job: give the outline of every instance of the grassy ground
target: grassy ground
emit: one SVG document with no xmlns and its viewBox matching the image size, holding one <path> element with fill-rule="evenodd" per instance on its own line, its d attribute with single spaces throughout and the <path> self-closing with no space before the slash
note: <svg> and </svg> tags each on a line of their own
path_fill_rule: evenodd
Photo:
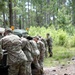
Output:
<svg viewBox="0 0 75 75">
<path fill-rule="evenodd" d="M 75 48 L 67 48 L 59 46 L 54 46 L 53 49 L 53 57 L 48 57 L 44 59 L 44 65 L 45 67 L 56 66 L 60 64 L 62 65 L 63 64 L 67 64 L 67 60 L 68 61 L 72 60 L 70 59 L 75 56 Z"/>
</svg>

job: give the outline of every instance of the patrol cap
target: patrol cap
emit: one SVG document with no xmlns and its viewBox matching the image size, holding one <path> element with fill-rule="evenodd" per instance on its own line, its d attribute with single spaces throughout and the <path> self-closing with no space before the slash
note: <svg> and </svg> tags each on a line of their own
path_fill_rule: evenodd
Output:
<svg viewBox="0 0 75 75">
<path fill-rule="evenodd" d="M 27 36 L 27 38 L 28 40 L 32 40 L 34 38 L 31 36 Z"/>
<path fill-rule="evenodd" d="M 12 29 L 10 28 L 5 28 L 5 32 L 7 32 L 12 33 Z"/>
<path fill-rule="evenodd" d="M 47 35 L 50 35 L 48 32 Z"/>
</svg>

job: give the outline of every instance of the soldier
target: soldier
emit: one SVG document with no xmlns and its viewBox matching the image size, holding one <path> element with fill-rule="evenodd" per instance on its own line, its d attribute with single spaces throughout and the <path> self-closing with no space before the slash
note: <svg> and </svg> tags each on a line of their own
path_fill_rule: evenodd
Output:
<svg viewBox="0 0 75 75">
<path fill-rule="evenodd" d="M 47 59 L 48 55 L 47 48 L 47 43 L 46 39 L 45 39 L 42 37 L 40 38 L 41 40 L 45 45 L 45 56 Z"/>
<path fill-rule="evenodd" d="M 41 74 L 41 70 L 40 66 L 38 62 L 38 57 L 40 53 L 37 47 L 37 44 L 36 43 L 30 35 L 29 37 L 26 38 L 30 41 L 30 45 L 32 50 L 33 61 L 31 65 L 32 71 L 32 75 L 40 75 Z"/>
<path fill-rule="evenodd" d="M 45 47 L 44 43 L 40 40 L 39 41 L 39 37 L 35 37 L 34 39 L 37 43 L 37 46 L 40 52 L 39 60 L 38 60 L 42 70 L 42 75 L 43 75 L 43 64 L 45 52 Z"/>
<path fill-rule="evenodd" d="M 53 44 L 52 38 L 51 38 L 49 33 L 47 33 L 47 40 L 46 38 L 48 48 L 49 56 L 50 57 L 54 56 L 53 55 L 52 50 L 52 42 Z"/>
<path fill-rule="evenodd" d="M 12 30 L 8 28 L 6 29 L 5 30 L 5 38 L 4 36 L 1 40 L 2 44 L 1 43 L 2 49 L 7 50 L 8 53 L 7 58 L 7 62 L 9 66 L 8 72 L 9 74 L 7 75 L 26 75 L 26 70 L 25 65 L 26 67 L 25 62 L 27 61 L 27 57 L 26 56 L 22 50 L 21 47 L 22 43 L 20 38 L 16 35 L 12 34 Z"/>
<path fill-rule="evenodd" d="M 22 37 L 21 39 L 22 43 L 22 49 L 25 54 L 27 57 L 28 61 L 26 63 L 26 75 L 32 75 L 31 70 L 31 64 L 33 60 L 33 58 L 31 54 L 31 50 L 29 41 L 25 38 Z"/>
</svg>

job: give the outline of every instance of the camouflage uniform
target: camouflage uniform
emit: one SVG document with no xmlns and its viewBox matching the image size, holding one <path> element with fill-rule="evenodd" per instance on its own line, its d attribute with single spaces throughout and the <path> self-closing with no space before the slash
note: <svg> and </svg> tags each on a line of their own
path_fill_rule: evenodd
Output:
<svg viewBox="0 0 75 75">
<path fill-rule="evenodd" d="M 26 63 L 26 75 L 32 75 L 31 70 L 31 64 L 33 60 L 33 58 L 31 54 L 30 44 L 28 40 L 25 38 L 23 38 L 21 39 L 22 43 L 22 49 L 23 51 L 27 57 L 28 61 Z"/>
<path fill-rule="evenodd" d="M 52 39 L 48 33 L 47 36 L 47 40 L 46 38 L 48 49 L 49 55 L 50 53 L 49 57 L 52 57 L 53 53 L 52 52 L 52 43 L 53 43 Z"/>
<path fill-rule="evenodd" d="M 41 37 L 41 41 L 45 44 L 45 57 L 48 57 L 47 47 L 47 43 L 46 39 L 45 39 Z"/>
<path fill-rule="evenodd" d="M 9 69 L 9 75 L 26 75 L 26 72 L 25 63 L 27 60 L 27 58 L 21 48 L 21 43 L 22 45 L 21 39 L 16 35 L 9 33 L 11 34 L 7 35 L 1 39 L 2 43 L 2 47 L 5 51 L 6 49 L 8 53 L 7 58 L 8 65 L 10 66 Z"/>
<path fill-rule="evenodd" d="M 37 69 L 38 67 L 38 70 L 40 66 L 39 66 L 38 62 L 38 58 L 40 54 L 39 50 L 38 50 L 36 42 L 34 40 L 30 40 L 31 49 L 32 49 L 33 62 L 31 63 L 34 63 Z"/>
<path fill-rule="evenodd" d="M 40 52 L 39 63 L 42 69 L 43 69 L 43 64 L 45 53 L 45 46 L 43 42 L 39 40 L 38 39 L 37 45 Z"/>
<path fill-rule="evenodd" d="M 41 71 L 41 69 L 40 65 L 38 61 L 38 56 L 39 58 L 40 53 L 37 47 L 37 43 L 33 40 L 30 40 L 31 47 L 32 51 L 32 54 L 34 59 L 31 65 L 32 69 L 32 75 L 40 75 Z"/>
</svg>

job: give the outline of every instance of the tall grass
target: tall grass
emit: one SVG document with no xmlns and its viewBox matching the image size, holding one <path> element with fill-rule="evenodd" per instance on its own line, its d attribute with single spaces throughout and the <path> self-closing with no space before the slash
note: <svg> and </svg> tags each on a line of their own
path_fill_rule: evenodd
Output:
<svg viewBox="0 0 75 75">
<path fill-rule="evenodd" d="M 45 58 L 44 63 L 45 68 L 46 67 L 55 66 L 61 64 L 62 65 L 63 64 L 67 64 L 68 61 L 72 59 L 71 58 L 75 56 L 75 48 L 66 48 L 62 46 L 53 46 L 53 57 L 51 57 Z"/>
</svg>

